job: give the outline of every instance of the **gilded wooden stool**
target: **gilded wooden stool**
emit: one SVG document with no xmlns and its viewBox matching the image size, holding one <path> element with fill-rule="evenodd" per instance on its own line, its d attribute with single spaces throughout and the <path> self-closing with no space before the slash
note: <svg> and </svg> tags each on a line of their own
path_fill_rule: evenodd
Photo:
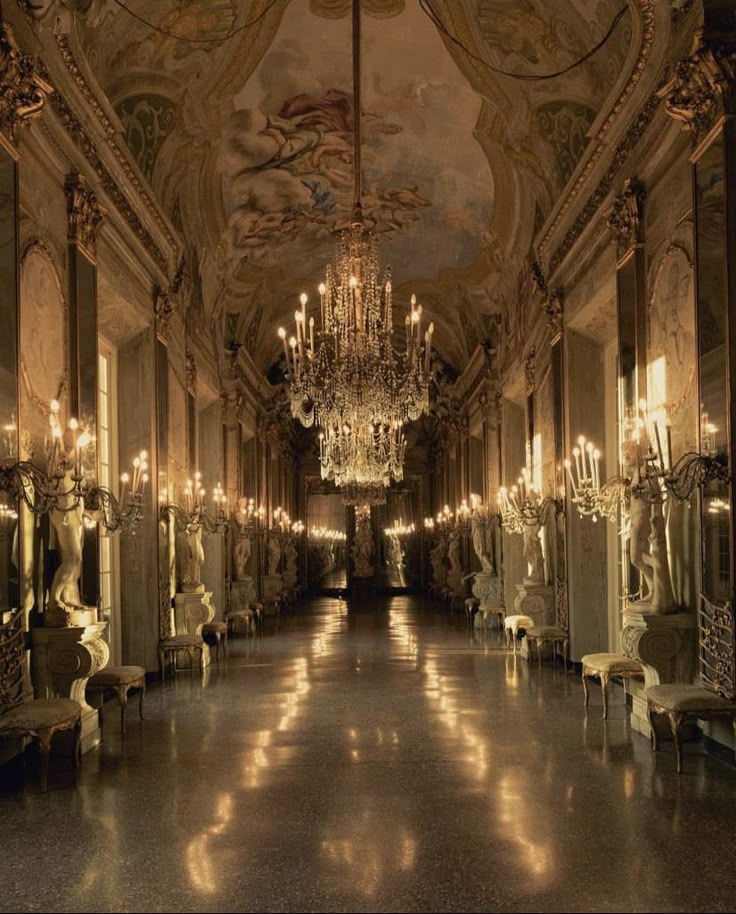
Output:
<svg viewBox="0 0 736 914">
<path fill-rule="evenodd" d="M 0 623 L 0 739 L 35 739 L 39 742 L 41 759 L 41 789 L 45 792 L 47 788 L 49 758 L 53 736 L 60 732 L 72 730 L 74 735 L 73 746 L 73 757 L 75 768 L 81 763 L 81 706 L 76 700 L 63 698 L 23 700 L 23 661 L 24 655 L 22 621 L 22 612 L 16 611 L 8 622 Z"/>
<path fill-rule="evenodd" d="M 553 660 L 557 659 L 559 646 L 562 645 L 562 653 L 565 669 L 567 669 L 569 636 L 566 630 L 558 626 L 543 626 L 533 625 L 525 630 L 530 656 L 532 652 L 532 645 L 535 645 L 538 666 L 541 666 L 542 658 L 542 649 L 546 643 L 551 644 L 553 649 Z"/>
<path fill-rule="evenodd" d="M 681 774 L 683 765 L 681 731 L 683 725 L 688 718 L 699 720 L 730 719 L 736 736 L 736 701 L 725 698 L 712 689 L 692 684 L 664 684 L 650 687 L 646 693 L 653 752 L 658 750 L 658 741 L 654 721 L 654 714 L 668 715 L 676 752 L 677 773 Z"/>
<path fill-rule="evenodd" d="M 219 664 L 221 645 L 222 647 L 224 656 L 227 657 L 228 639 L 228 626 L 226 622 L 212 621 L 203 625 L 202 630 L 202 636 L 204 641 L 211 645 L 214 643 L 216 660 Z"/>
<path fill-rule="evenodd" d="M 143 702 L 146 688 L 145 669 L 138 665 L 106 667 L 91 677 L 87 684 L 87 691 L 100 694 L 102 702 L 105 690 L 114 690 L 119 702 L 121 714 L 121 733 L 126 734 L 126 713 L 128 692 L 132 689 L 139 689 L 139 712 L 140 720 L 143 721 Z"/>
<path fill-rule="evenodd" d="M 607 696 L 607 688 L 610 677 L 616 676 L 624 679 L 639 678 L 643 679 L 644 675 L 642 665 L 637 661 L 622 654 L 610 653 L 595 653 L 582 656 L 582 683 L 584 691 L 584 705 L 587 709 L 589 701 L 589 693 L 587 679 L 592 676 L 600 679 L 602 694 L 602 718 L 607 718 L 608 711 Z"/>
<path fill-rule="evenodd" d="M 162 681 L 165 679 L 166 659 L 170 654 L 173 660 L 174 675 L 177 671 L 176 656 L 179 651 L 185 651 L 189 659 L 189 669 L 194 670 L 193 654 L 199 652 L 199 670 L 203 670 L 203 660 L 204 642 L 200 636 L 186 634 L 184 635 L 175 635 L 160 641 L 158 648 L 161 677 Z"/>
<path fill-rule="evenodd" d="M 525 629 L 531 628 L 534 624 L 533 618 L 520 614 L 505 616 L 504 623 L 504 632 L 506 649 L 513 647 L 513 653 L 516 654 L 516 644 L 518 631 L 522 628 Z"/>
</svg>

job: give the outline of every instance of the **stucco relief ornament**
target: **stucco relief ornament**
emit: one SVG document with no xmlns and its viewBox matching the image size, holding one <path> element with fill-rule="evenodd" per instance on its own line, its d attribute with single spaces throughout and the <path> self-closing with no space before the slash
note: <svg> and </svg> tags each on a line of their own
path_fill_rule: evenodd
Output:
<svg viewBox="0 0 736 914">
<path fill-rule="evenodd" d="M 106 210 L 99 202 L 96 194 L 92 191 L 84 177 L 78 174 L 70 174 L 65 181 L 65 188 L 67 199 L 68 225 L 68 239 L 70 243 L 77 245 L 94 260 L 96 253 L 96 239 L 97 231 L 106 214 Z"/>
<path fill-rule="evenodd" d="M 527 395 L 530 395 L 534 390 L 536 382 L 535 373 L 535 368 L 536 350 L 533 346 L 524 361 L 524 370 Z"/>
<path fill-rule="evenodd" d="M 196 396 L 197 380 L 197 368 L 194 354 L 190 348 L 186 347 L 185 353 L 186 363 L 186 383 L 187 391 L 194 396 Z"/>
<path fill-rule="evenodd" d="M 154 293 L 154 314 L 156 330 L 156 334 L 162 342 L 167 342 L 170 322 L 175 309 L 170 295 L 165 291 L 157 287 Z"/>
<path fill-rule="evenodd" d="M 547 325 L 550 335 L 550 341 L 552 345 L 559 341 L 563 332 L 563 293 L 561 289 L 556 289 L 550 296 L 545 304 L 545 310 L 547 318 Z"/>
<path fill-rule="evenodd" d="M 614 237 L 617 247 L 617 256 L 621 258 L 636 245 L 643 243 L 643 210 L 645 199 L 645 190 L 643 184 L 631 177 L 625 180 L 623 191 L 615 197 L 612 207 L 608 215 L 607 224 Z"/>
<path fill-rule="evenodd" d="M 26 125 L 41 114 L 47 97 L 53 90 L 50 84 L 38 76 L 33 58 L 19 49 L 10 26 L 3 24 L 0 28 L 0 128 L 6 130 L 13 141 L 19 126 Z"/>
<path fill-rule="evenodd" d="M 692 54 L 678 62 L 673 76 L 656 94 L 664 100 L 665 108 L 672 118 L 683 122 L 683 129 L 691 133 L 694 147 L 700 143 L 722 115 L 733 114 L 736 109 L 736 48 L 718 43 L 702 42 L 701 36 L 697 36 Z"/>
</svg>

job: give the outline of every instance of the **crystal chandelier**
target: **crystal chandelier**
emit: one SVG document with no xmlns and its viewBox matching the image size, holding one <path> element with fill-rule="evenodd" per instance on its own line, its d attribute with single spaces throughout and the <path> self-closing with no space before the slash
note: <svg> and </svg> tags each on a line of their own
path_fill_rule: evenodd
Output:
<svg viewBox="0 0 736 914">
<path fill-rule="evenodd" d="M 390 272 L 382 273 L 375 238 L 363 223 L 360 154 L 360 21 L 359 0 L 353 0 L 354 152 L 354 208 L 351 226 L 341 233 L 334 262 L 327 267 L 325 282 L 319 285 L 320 303 L 319 326 L 314 315 L 308 315 L 308 297 L 303 293 L 295 317 L 296 333 L 287 340 L 286 329 L 279 329 L 287 365 L 292 415 L 306 427 L 318 425 L 321 475 L 341 487 L 383 487 L 402 479 L 406 442 L 403 430 L 405 423 L 418 419 L 428 408 L 431 346 L 434 329 L 433 323 L 422 334 L 422 307 L 413 295 L 405 321 L 405 341 L 399 349 L 394 344 L 393 302 Z"/>
</svg>

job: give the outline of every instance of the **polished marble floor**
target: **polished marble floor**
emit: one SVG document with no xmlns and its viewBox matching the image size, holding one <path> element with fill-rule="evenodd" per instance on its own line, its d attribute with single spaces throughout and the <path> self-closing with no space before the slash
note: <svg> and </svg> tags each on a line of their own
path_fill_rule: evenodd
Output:
<svg viewBox="0 0 736 914">
<path fill-rule="evenodd" d="M 646 740 L 630 732 L 620 691 L 615 695 L 608 723 L 601 721 L 598 694 L 586 717 L 578 677 L 547 667 L 541 671 L 500 651 L 495 635 L 476 642 L 461 625 L 410 598 L 397 597 L 371 609 L 349 613 L 345 602 L 327 598 L 304 607 L 258 641 L 235 641 L 228 664 L 200 676 L 188 674 L 149 690 L 146 722 L 139 728 L 132 707 L 128 735 L 121 744 L 116 707 L 106 711 L 106 738 L 101 748 L 86 754 L 76 788 L 70 787 L 70 773 L 57 766 L 45 796 L 32 779 L 24 792 L 16 779 L 0 790 L 0 911 L 727 911 L 736 905 L 736 771 L 689 746 L 684 776 L 676 777 L 671 745 L 653 758 Z"/>
</svg>

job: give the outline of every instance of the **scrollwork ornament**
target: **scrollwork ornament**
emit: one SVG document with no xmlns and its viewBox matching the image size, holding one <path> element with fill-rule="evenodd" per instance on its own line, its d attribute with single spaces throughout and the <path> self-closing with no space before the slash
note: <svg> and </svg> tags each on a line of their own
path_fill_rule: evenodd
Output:
<svg viewBox="0 0 736 914">
<path fill-rule="evenodd" d="M 526 386 L 526 391 L 528 396 L 532 394 L 536 385 L 536 348 L 533 346 L 524 360 L 524 371 Z"/>
<path fill-rule="evenodd" d="M 608 215 L 607 224 L 614 237 L 617 247 L 617 255 L 619 259 L 625 255 L 634 247 L 643 243 L 643 211 L 646 193 L 643 184 L 635 179 L 629 177 L 624 183 L 623 191 L 615 197 L 612 207 Z"/>
<path fill-rule="evenodd" d="M 68 227 L 68 238 L 69 242 L 78 246 L 94 260 L 96 253 L 96 239 L 97 231 L 106 214 L 106 210 L 99 202 L 96 195 L 89 186 L 85 178 L 78 174 L 69 174 L 65 182 L 65 189 L 67 197 Z"/>
<path fill-rule="evenodd" d="M 545 311 L 547 319 L 547 325 L 550 335 L 550 341 L 551 345 L 555 345 L 561 339 L 563 332 L 563 289 L 557 288 L 550 295 L 545 304 Z"/>
<path fill-rule="evenodd" d="M 722 117 L 736 112 L 736 48 L 732 45 L 719 42 L 703 42 L 699 35 L 691 55 L 679 61 L 672 77 L 657 93 L 663 100 L 665 108 L 669 115 L 683 124 L 683 129 L 691 133 L 693 146 L 697 147 Z"/>
<path fill-rule="evenodd" d="M 154 314 L 156 333 L 159 339 L 165 343 L 168 341 L 169 328 L 171 319 L 175 309 L 172 299 L 169 293 L 158 286 L 154 292 Z"/>
<path fill-rule="evenodd" d="M 31 56 L 20 50 L 10 27 L 3 23 L 0 27 L 0 128 L 5 129 L 14 142 L 19 126 L 27 125 L 41 114 L 46 102 L 46 97 L 54 90 L 36 71 L 36 66 Z"/>
<path fill-rule="evenodd" d="M 196 396 L 197 380 L 197 369 L 196 360 L 193 351 L 187 346 L 185 351 L 186 365 L 186 384 L 187 390 L 192 396 Z"/>
</svg>

